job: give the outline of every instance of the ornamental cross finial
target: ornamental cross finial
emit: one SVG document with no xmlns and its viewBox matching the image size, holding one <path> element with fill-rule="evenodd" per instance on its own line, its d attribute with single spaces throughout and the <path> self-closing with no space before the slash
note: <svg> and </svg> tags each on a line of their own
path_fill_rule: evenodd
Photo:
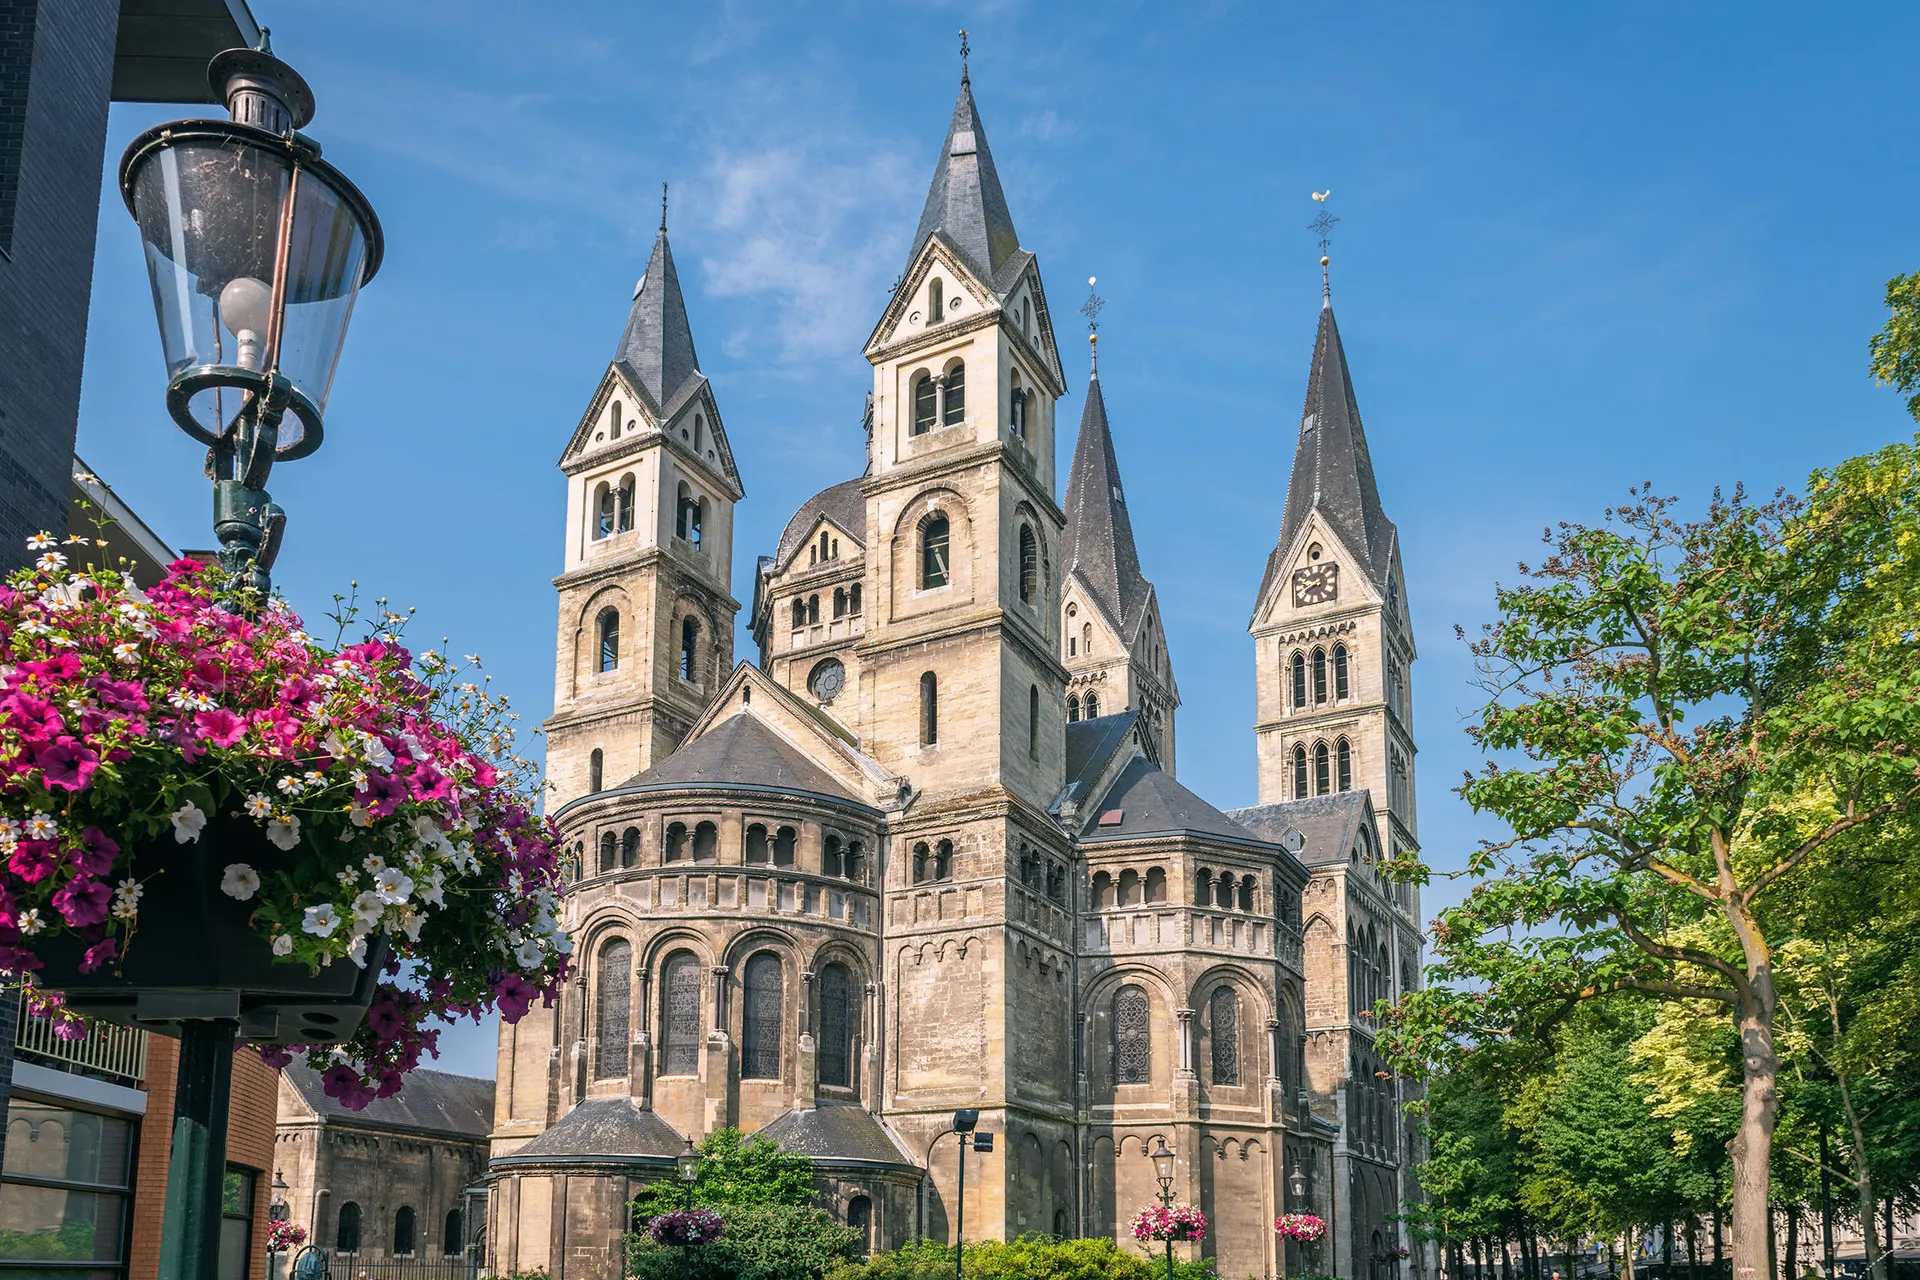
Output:
<svg viewBox="0 0 1920 1280">
<path fill-rule="evenodd" d="M 1092 376 L 1097 377 L 1098 315 L 1106 304 L 1106 300 L 1100 297 L 1094 288 L 1098 277 L 1090 276 L 1088 281 L 1089 287 L 1089 297 L 1079 310 L 1088 320 L 1090 351 L 1090 364 Z"/>
<path fill-rule="evenodd" d="M 968 39 L 968 32 L 962 28 L 959 32 L 960 46 L 960 54 L 962 58 L 962 85 L 969 84 L 968 57 L 970 50 Z"/>
<path fill-rule="evenodd" d="M 662 187 L 660 232 L 664 233 L 667 229 L 668 197 L 669 184 L 663 182 Z"/>
<path fill-rule="evenodd" d="M 1328 273 L 1332 228 L 1342 220 L 1331 214 L 1325 204 L 1331 193 L 1330 189 L 1312 192 L 1313 199 L 1320 204 L 1319 212 L 1306 229 L 1315 232 L 1321 253 L 1321 264 L 1323 271 L 1323 301 L 1330 304 L 1330 279 Z"/>
</svg>

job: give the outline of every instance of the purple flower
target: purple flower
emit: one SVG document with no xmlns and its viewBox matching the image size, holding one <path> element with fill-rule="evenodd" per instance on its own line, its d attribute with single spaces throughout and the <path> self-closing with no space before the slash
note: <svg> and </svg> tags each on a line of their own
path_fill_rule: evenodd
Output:
<svg viewBox="0 0 1920 1280">
<path fill-rule="evenodd" d="M 197 712 L 194 717 L 195 726 L 207 744 L 218 747 L 231 747 L 243 738 L 247 730 L 247 721 L 226 708 L 216 708 L 209 711 Z"/>
<path fill-rule="evenodd" d="M 336 1063 L 321 1074 L 323 1092 L 350 1110 L 362 1110 L 374 1097 L 373 1091 L 366 1087 L 359 1072 L 345 1063 Z"/>
<path fill-rule="evenodd" d="M 34 697 L 21 691 L 0 700 L 0 723 L 19 732 L 23 739 L 31 743 L 49 739 L 64 732 L 65 724 L 51 701 Z M 23 674 L 26 667 L 45 664 L 21 664 Z"/>
<path fill-rule="evenodd" d="M 56 847 L 53 842 L 41 840 L 21 840 L 8 862 L 8 869 L 28 885 L 37 884 L 50 874 L 58 863 Z"/>
<path fill-rule="evenodd" d="M 405 1025 L 395 1001 L 384 997 L 375 1001 L 369 1009 L 367 1017 L 368 1026 L 380 1039 L 390 1040 L 398 1038 Z"/>
<path fill-rule="evenodd" d="M 356 794 L 355 801 L 376 817 L 390 816 L 407 797 L 406 786 L 399 780 L 389 775 L 369 773 L 365 785 Z"/>
<path fill-rule="evenodd" d="M 76 876 L 52 897 L 52 905 L 71 926 L 82 928 L 101 923 L 107 918 L 112 896 L 110 889 L 105 883 L 82 876 Z"/>
<path fill-rule="evenodd" d="M 71 738 L 63 736 L 50 745 L 42 748 L 36 753 L 35 764 L 43 771 L 44 785 L 77 792 L 87 788 L 98 765 L 97 754 Z"/>
<path fill-rule="evenodd" d="M 87 949 L 78 967 L 81 973 L 92 973 L 117 956 L 117 944 L 114 938 L 108 938 Z"/>
<path fill-rule="evenodd" d="M 113 870 L 120 846 L 97 827 L 87 826 L 81 832 L 82 847 L 71 852 L 69 858 L 78 872 L 91 876 L 105 876 Z"/>
<path fill-rule="evenodd" d="M 275 1070 L 281 1070 L 292 1063 L 294 1055 L 287 1047 L 280 1045 L 266 1045 L 259 1048 L 259 1056 L 264 1063 Z"/>
<path fill-rule="evenodd" d="M 517 1023 L 530 1009 L 536 989 L 517 974 L 509 973 L 495 983 L 493 989 L 497 999 L 501 1018 L 508 1024 Z"/>
</svg>

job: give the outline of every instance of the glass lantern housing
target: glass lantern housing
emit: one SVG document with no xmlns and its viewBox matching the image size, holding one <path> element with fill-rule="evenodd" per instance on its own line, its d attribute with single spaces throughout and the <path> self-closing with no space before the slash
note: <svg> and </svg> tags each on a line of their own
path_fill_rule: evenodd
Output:
<svg viewBox="0 0 1920 1280">
<path fill-rule="evenodd" d="M 685 1150 L 676 1156 L 677 1169 L 680 1180 L 687 1183 L 696 1182 L 700 1175 L 703 1156 L 694 1146 L 689 1137 Z"/>
<path fill-rule="evenodd" d="M 150 130 L 128 148 L 120 169 L 121 190 L 141 234 L 169 378 L 169 407 L 181 429 L 209 446 L 230 435 L 243 415 L 281 378 L 288 405 L 275 452 L 282 460 L 305 456 L 320 444 L 320 422 L 358 290 L 377 271 L 383 250 L 380 227 L 369 202 L 337 169 L 320 159 L 318 146 L 290 129 L 285 135 L 234 121 L 179 121 Z"/>
</svg>

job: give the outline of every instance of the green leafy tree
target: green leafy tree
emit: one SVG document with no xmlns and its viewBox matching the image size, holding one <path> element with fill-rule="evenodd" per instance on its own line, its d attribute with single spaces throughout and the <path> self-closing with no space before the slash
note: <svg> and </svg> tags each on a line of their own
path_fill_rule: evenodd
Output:
<svg viewBox="0 0 1920 1280">
<path fill-rule="evenodd" d="M 1044 1236 L 1027 1236 L 1004 1242 L 985 1241 L 966 1245 L 962 1262 L 964 1280 L 1159 1280 L 1167 1274 L 1163 1262 L 1125 1249 L 1111 1239 L 1060 1239 Z M 830 1274 L 827 1280 L 949 1280 L 954 1274 L 954 1252 L 951 1247 L 922 1239 L 857 1263 L 845 1264 Z M 1216 1280 L 1213 1259 L 1175 1262 L 1174 1280 Z"/>
<path fill-rule="evenodd" d="M 814 1207 L 764 1203 L 751 1205 L 725 1204 L 716 1207 L 726 1224 L 721 1236 L 709 1243 L 687 1249 L 657 1245 L 642 1232 L 629 1237 L 627 1275 L 633 1280 L 816 1280 L 854 1256 L 863 1236 L 858 1230 L 841 1226 Z"/>
<path fill-rule="evenodd" d="M 759 1137 L 747 1138 L 736 1128 L 723 1128 L 708 1135 L 699 1146 L 703 1159 L 698 1180 L 692 1185 L 694 1207 L 751 1206 L 810 1206 L 816 1197 L 812 1162 L 804 1156 L 785 1152 L 775 1142 Z M 640 1223 L 686 1205 L 686 1185 L 669 1178 L 643 1187 L 632 1203 L 634 1219 Z"/>
<path fill-rule="evenodd" d="M 1885 328 L 1869 341 L 1870 370 L 1878 383 L 1911 393 L 1906 403 L 1910 413 L 1920 420 L 1920 273 L 1893 277 L 1888 283 L 1884 300 L 1891 314 Z"/>
<path fill-rule="evenodd" d="M 1468 862 L 1476 887 L 1435 922 L 1435 982 L 1391 1012 L 1384 1047 L 1416 1074 L 1478 1045 L 1549 1036 L 1583 1000 L 1620 993 L 1718 1006 L 1740 1039 L 1741 1112 L 1730 1150 L 1735 1274 L 1762 1275 L 1767 1265 L 1770 1155 L 1779 1102 L 1775 961 L 1766 905 L 1838 839 L 1879 829 L 1905 813 L 1920 791 L 1920 650 L 1912 643 L 1912 606 L 1920 597 L 1920 452 L 1903 444 L 1814 476 L 1805 501 L 1714 500 L 1701 521 L 1677 520 L 1672 502 L 1640 489 L 1601 526 L 1562 525 L 1544 562 L 1497 595 L 1498 616 L 1473 646 L 1488 700 L 1470 732 L 1492 758 L 1459 792 L 1475 809 L 1501 818 L 1513 835 L 1484 845 Z"/>
</svg>

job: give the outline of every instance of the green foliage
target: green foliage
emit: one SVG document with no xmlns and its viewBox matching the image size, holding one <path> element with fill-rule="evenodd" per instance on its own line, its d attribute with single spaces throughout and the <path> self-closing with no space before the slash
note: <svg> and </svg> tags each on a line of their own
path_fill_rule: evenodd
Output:
<svg viewBox="0 0 1920 1280">
<path fill-rule="evenodd" d="M 1891 314 L 1884 329 L 1869 341 L 1870 369 L 1877 383 L 1913 393 L 1907 400 L 1908 412 L 1920 420 L 1920 273 L 1895 277 L 1888 282 L 1885 301 Z"/>
<path fill-rule="evenodd" d="M 1159 1280 L 1167 1274 L 1163 1258 L 1125 1249 L 1110 1239 L 1061 1239 L 1049 1236 L 1023 1236 L 1008 1242 L 968 1243 L 963 1256 L 963 1280 Z M 954 1273 L 954 1250 L 950 1247 L 922 1239 L 857 1263 L 848 1263 L 830 1274 L 827 1280 L 950 1280 Z M 1175 1262 L 1174 1280 L 1215 1280 L 1213 1259 Z"/>
<path fill-rule="evenodd" d="M 533 1268 L 531 1269 L 516 1269 L 505 1272 L 496 1273 L 485 1280 L 549 1280 L 548 1273 L 545 1268 Z"/>
<path fill-rule="evenodd" d="M 718 1209 L 727 1226 L 718 1240 L 684 1250 L 657 1245 L 641 1232 L 628 1236 L 628 1276 L 635 1280 L 785 1280 L 816 1280 L 854 1255 L 862 1235 L 857 1230 L 837 1225 L 826 1213 L 811 1207 L 765 1202 L 751 1205 L 727 1204 Z"/>
<path fill-rule="evenodd" d="M 28 1261 L 85 1261 L 95 1257 L 95 1225 L 87 1220 L 66 1221 L 56 1228 L 39 1231 L 0 1230 L 0 1258 Z"/>
<path fill-rule="evenodd" d="M 708 1135 L 698 1147 L 704 1157 L 699 1178 L 693 1187 L 694 1207 L 771 1206 L 806 1207 L 814 1202 L 813 1164 L 805 1156 L 783 1152 L 776 1143 L 764 1138 L 745 1138 L 737 1128 L 725 1128 Z M 685 1185 L 670 1179 L 643 1187 L 632 1203 L 635 1218 L 641 1222 L 686 1205 Z"/>
</svg>

